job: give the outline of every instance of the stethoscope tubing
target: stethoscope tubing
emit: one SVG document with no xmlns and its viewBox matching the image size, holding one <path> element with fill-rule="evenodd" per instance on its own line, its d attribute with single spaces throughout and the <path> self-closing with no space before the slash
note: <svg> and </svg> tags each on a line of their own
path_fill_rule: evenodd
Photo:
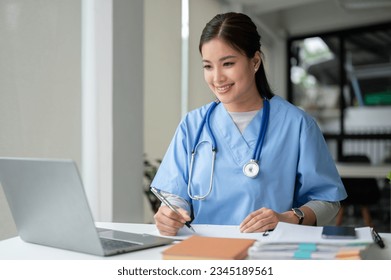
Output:
<svg viewBox="0 0 391 280">
<path fill-rule="evenodd" d="M 198 200 L 203 200 L 211 193 L 213 186 L 214 169 L 217 149 L 215 137 L 210 126 L 210 117 L 212 112 L 215 108 L 220 102 L 219 100 L 215 100 L 212 104 L 208 109 L 205 116 L 201 122 L 200 126 L 197 132 L 191 155 L 189 175 L 188 182 L 188 194 L 191 199 Z M 191 190 L 191 184 L 193 173 L 194 162 L 196 154 L 197 146 L 200 144 L 199 141 L 202 131 L 205 125 L 212 142 L 212 160 L 210 177 L 209 186 L 208 192 L 204 195 L 192 195 Z M 256 148 L 254 151 L 252 159 L 248 162 L 254 162 L 258 165 L 267 129 L 270 112 L 270 106 L 269 101 L 265 98 L 263 102 L 264 110 L 261 123 L 261 127 L 260 136 L 257 141 Z M 245 173 L 249 177 L 254 178 L 258 173 L 253 176 L 248 175 Z"/>
<path fill-rule="evenodd" d="M 215 107 L 219 104 L 220 100 L 215 100 L 212 104 L 208 109 L 206 115 L 203 119 L 201 123 L 195 139 L 194 145 L 192 151 L 190 165 L 188 184 L 188 193 L 189 197 L 195 200 L 203 200 L 210 194 L 212 190 L 213 184 L 214 169 L 217 149 L 216 142 L 214 135 L 210 127 L 210 116 Z M 196 154 L 197 147 L 199 143 L 200 136 L 205 125 L 210 136 L 212 141 L 212 160 L 210 177 L 209 186 L 208 192 L 203 196 L 197 195 L 191 195 L 191 183 L 193 172 L 193 166 Z"/>
<path fill-rule="evenodd" d="M 260 136 L 257 141 L 256 148 L 254 151 L 253 155 L 252 160 L 259 162 L 261 154 L 264 141 L 266 134 L 268 123 L 270 112 L 270 105 L 269 101 L 265 98 L 263 102 L 264 106 L 263 116 L 262 118 Z"/>
<path fill-rule="evenodd" d="M 212 150 L 216 150 L 216 141 L 213 133 L 210 127 L 210 116 L 215 107 L 221 102 L 219 100 L 215 100 L 212 104 L 208 109 L 205 116 L 202 121 L 196 135 L 195 141 L 192 150 L 192 154 L 194 154 L 196 150 L 196 148 L 199 142 L 200 136 L 205 125 L 206 123 L 206 127 L 209 135 L 210 135 L 212 142 Z"/>
</svg>

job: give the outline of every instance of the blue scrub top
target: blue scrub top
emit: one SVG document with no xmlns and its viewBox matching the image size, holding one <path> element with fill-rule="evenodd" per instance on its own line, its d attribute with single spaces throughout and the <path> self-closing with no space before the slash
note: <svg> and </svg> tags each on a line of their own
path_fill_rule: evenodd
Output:
<svg viewBox="0 0 391 280">
<path fill-rule="evenodd" d="M 188 113 L 180 123 L 151 185 L 156 188 L 182 197 L 192 205 L 194 217 L 193 223 L 239 225 L 246 216 L 259 208 L 266 207 L 280 213 L 302 205 L 311 200 L 340 201 L 347 196 L 339 175 L 322 134 L 315 121 L 305 112 L 278 96 L 274 96 L 270 101 L 270 117 L 260 159 L 260 172 L 256 178 L 248 178 L 242 173 L 243 166 L 252 158 L 260 131 L 263 110 L 259 111 L 242 134 L 236 126 L 221 102 L 211 114 L 210 125 L 216 140 L 217 150 L 212 193 L 205 200 L 197 201 L 190 198 L 187 191 L 191 153 L 197 132 L 210 104 L 204 106 Z M 210 145 L 203 141 L 211 142 L 211 138 L 204 125 L 193 169 L 192 184 L 192 195 L 205 195 L 209 188 L 212 155 Z"/>
</svg>

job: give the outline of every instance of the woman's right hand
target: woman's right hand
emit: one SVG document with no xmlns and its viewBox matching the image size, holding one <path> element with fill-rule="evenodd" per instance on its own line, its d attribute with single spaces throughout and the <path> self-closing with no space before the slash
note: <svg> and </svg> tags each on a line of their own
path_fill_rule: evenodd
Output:
<svg viewBox="0 0 391 280">
<path fill-rule="evenodd" d="M 161 235 L 170 236 L 175 236 L 179 230 L 179 229 L 183 227 L 186 221 L 190 221 L 191 219 L 187 211 L 181 208 L 177 208 L 178 212 L 182 215 L 179 215 L 166 206 L 161 206 L 156 214 L 154 215 L 155 223 Z"/>
</svg>

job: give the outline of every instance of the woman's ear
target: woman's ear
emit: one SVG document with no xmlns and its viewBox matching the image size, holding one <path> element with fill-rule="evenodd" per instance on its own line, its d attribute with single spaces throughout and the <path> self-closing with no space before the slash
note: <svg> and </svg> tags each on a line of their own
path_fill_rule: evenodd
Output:
<svg viewBox="0 0 391 280">
<path fill-rule="evenodd" d="M 257 51 L 254 55 L 252 59 L 253 65 L 254 63 L 254 70 L 257 71 L 260 66 L 262 60 L 260 51 Z"/>
</svg>

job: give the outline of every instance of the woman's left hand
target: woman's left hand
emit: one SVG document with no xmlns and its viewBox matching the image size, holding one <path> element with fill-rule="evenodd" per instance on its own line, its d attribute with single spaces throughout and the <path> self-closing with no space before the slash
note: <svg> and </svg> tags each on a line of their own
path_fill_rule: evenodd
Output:
<svg viewBox="0 0 391 280">
<path fill-rule="evenodd" d="M 261 208 L 249 214 L 243 221 L 240 225 L 240 231 L 245 233 L 260 232 L 264 232 L 268 230 L 273 230 L 281 219 L 281 214 L 278 213 L 268 208 Z"/>
</svg>

